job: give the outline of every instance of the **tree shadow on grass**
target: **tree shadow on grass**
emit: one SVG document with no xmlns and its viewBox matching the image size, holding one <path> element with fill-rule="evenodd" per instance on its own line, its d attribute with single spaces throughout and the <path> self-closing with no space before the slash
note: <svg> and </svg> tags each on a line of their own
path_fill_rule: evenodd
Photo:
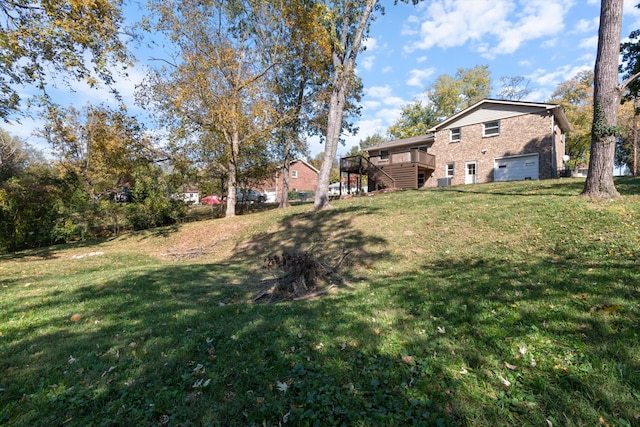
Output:
<svg viewBox="0 0 640 427">
<path fill-rule="evenodd" d="M 428 337 L 407 342 L 407 347 L 417 349 L 413 354 L 432 355 L 435 375 L 430 379 L 452 385 L 448 401 L 456 418 L 466 425 L 545 425 L 547 419 L 555 425 L 587 425 L 598 423 L 601 416 L 605 422 L 623 425 L 634 425 L 640 421 L 639 377 L 637 373 L 640 362 L 637 335 L 640 321 L 638 269 L 634 262 L 615 259 L 604 263 L 577 256 L 562 257 L 542 255 L 525 261 L 513 261 L 491 257 L 449 259 L 425 264 L 413 277 L 387 277 L 376 282 L 375 286 L 388 292 L 392 305 L 406 310 L 406 316 L 394 327 L 406 329 L 424 328 Z"/>
<path fill-rule="evenodd" d="M 0 368 L 3 372 L 0 421 L 14 425 L 170 424 L 183 425 L 276 425 L 286 419 L 294 425 L 335 424 L 403 425 L 414 419 L 417 425 L 431 425 L 444 416 L 429 400 L 414 393 L 409 384 L 421 375 L 422 369 L 379 349 L 380 335 L 371 325 L 368 304 L 347 293 L 335 298 L 311 302 L 260 306 L 246 303 L 246 290 L 235 278 L 248 274 L 245 266 L 196 264 L 164 267 L 150 271 L 125 273 L 111 280 L 88 285 L 66 294 L 51 295 L 40 305 L 29 306 L 29 311 L 42 313 L 21 330 L 7 330 L 9 340 L 3 348 Z M 73 312 L 83 316 L 77 321 L 70 320 Z"/>
</svg>

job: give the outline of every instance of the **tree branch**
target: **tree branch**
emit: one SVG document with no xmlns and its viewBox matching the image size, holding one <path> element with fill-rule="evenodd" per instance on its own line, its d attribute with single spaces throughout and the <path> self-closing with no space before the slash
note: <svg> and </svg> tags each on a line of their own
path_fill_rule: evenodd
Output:
<svg viewBox="0 0 640 427">
<path fill-rule="evenodd" d="M 638 72 L 624 81 L 619 85 L 619 88 L 620 92 L 623 92 L 628 86 L 630 84 L 639 77 L 640 77 L 640 72 Z"/>
</svg>

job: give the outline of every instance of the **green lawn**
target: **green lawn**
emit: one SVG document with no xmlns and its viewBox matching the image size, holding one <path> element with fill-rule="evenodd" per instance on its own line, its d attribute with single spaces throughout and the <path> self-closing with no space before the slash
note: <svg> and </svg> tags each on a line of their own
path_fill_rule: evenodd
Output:
<svg viewBox="0 0 640 427">
<path fill-rule="evenodd" d="M 614 201 L 591 201 L 579 196 L 583 182 L 573 179 L 465 186 L 392 193 L 332 202 L 334 208 L 312 214 L 310 205 L 253 213 L 230 219 L 215 219 L 125 236 L 101 243 L 84 243 L 0 256 L 0 426 L 98 426 L 102 425 L 239 426 L 315 425 L 376 426 L 433 425 L 490 426 L 640 426 L 640 179 L 625 178 L 616 182 L 624 197 Z M 329 263 L 348 249 L 353 251 L 341 270 L 344 281 L 320 298 L 275 304 L 253 303 L 253 297 L 277 272 L 262 269 L 264 257 L 284 251 L 306 251 Z"/>
</svg>

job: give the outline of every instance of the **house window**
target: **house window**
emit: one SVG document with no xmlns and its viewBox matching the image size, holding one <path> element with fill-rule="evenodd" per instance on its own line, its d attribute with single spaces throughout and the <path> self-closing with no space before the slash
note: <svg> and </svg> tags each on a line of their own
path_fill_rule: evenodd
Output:
<svg viewBox="0 0 640 427">
<path fill-rule="evenodd" d="M 454 128 L 450 129 L 450 142 L 459 142 L 461 139 L 461 128 Z"/>
<path fill-rule="evenodd" d="M 291 170 L 291 177 L 294 178 L 298 178 L 298 171 L 296 170 Z"/>
<path fill-rule="evenodd" d="M 499 135 L 500 131 L 500 121 L 493 121 L 489 122 L 483 123 L 483 135 L 484 137 L 493 136 Z"/>
<path fill-rule="evenodd" d="M 454 163 L 449 163 L 447 164 L 446 165 L 446 177 L 451 178 L 449 177 L 454 177 Z"/>
<path fill-rule="evenodd" d="M 380 159 L 381 161 L 385 161 L 389 160 L 389 151 L 387 150 L 381 150 L 380 153 Z"/>
</svg>

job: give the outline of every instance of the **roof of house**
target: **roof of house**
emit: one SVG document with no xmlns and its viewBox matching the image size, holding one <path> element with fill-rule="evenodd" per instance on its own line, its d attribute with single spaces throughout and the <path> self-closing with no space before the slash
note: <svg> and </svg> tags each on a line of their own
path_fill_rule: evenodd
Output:
<svg viewBox="0 0 640 427">
<path fill-rule="evenodd" d="M 516 101 L 492 99 L 486 98 L 450 117 L 439 123 L 429 130 L 433 132 L 445 127 L 449 124 L 458 120 L 467 115 L 481 109 L 493 109 L 495 110 L 504 106 L 509 107 L 522 108 L 526 111 L 532 112 L 544 110 L 551 111 L 554 115 L 561 129 L 566 132 L 570 131 L 571 127 L 562 107 L 558 104 L 521 101 Z"/>
<path fill-rule="evenodd" d="M 375 150 L 382 150 L 390 148 L 396 148 L 404 146 L 416 146 L 422 144 L 433 143 L 435 135 L 432 131 L 431 133 L 408 138 L 389 141 L 373 146 L 365 148 L 366 151 Z"/>
<path fill-rule="evenodd" d="M 292 164 L 298 162 L 305 164 L 308 167 L 316 173 L 319 174 L 319 170 L 317 169 L 312 165 L 303 159 L 302 158 L 298 158 L 298 159 L 293 160 L 289 163 Z"/>
<path fill-rule="evenodd" d="M 521 109 L 530 113 L 538 111 L 551 111 L 561 129 L 566 132 L 571 130 L 570 124 L 561 106 L 557 104 L 532 102 L 501 100 L 486 98 L 450 117 L 446 119 L 430 129 L 430 133 L 409 138 L 394 140 L 366 148 L 366 151 L 379 150 L 384 150 L 390 148 L 399 148 L 405 146 L 415 146 L 424 143 L 432 143 L 434 140 L 435 132 L 460 119 L 482 108 L 495 110 L 504 107 Z"/>
</svg>

